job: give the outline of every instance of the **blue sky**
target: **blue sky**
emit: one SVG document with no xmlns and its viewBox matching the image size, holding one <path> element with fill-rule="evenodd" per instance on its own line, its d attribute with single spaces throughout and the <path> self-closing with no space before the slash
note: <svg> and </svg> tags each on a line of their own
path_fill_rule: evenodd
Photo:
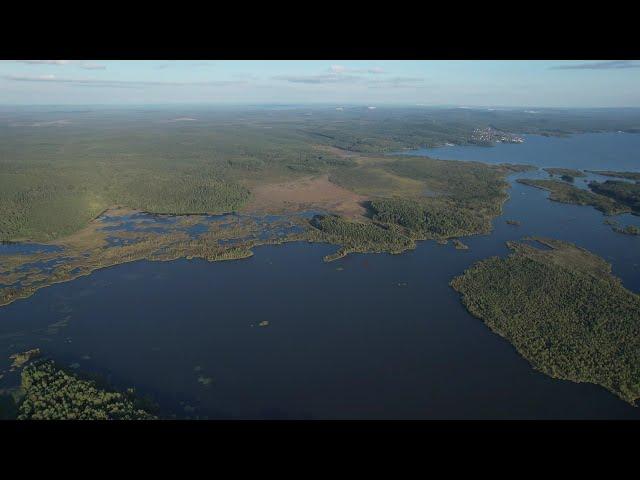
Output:
<svg viewBox="0 0 640 480">
<path fill-rule="evenodd" d="M 104 61 L 26 60 L 22 61 L 0 61 L 0 104 L 131 104 L 244 104 L 289 103 L 494 106 L 583 107 L 640 107 L 640 61 L 612 61 L 270 61 Z"/>
</svg>

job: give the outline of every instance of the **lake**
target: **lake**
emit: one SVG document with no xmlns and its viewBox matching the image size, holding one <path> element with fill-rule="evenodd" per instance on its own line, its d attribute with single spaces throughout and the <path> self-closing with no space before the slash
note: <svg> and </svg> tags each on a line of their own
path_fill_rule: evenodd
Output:
<svg viewBox="0 0 640 480">
<path fill-rule="evenodd" d="M 332 245 L 299 243 L 258 247 L 251 259 L 210 263 L 196 259 L 167 262 L 141 261 L 105 269 L 73 281 L 41 289 L 31 297 L 0 308 L 0 369 L 7 370 L 9 354 L 36 347 L 64 364 L 106 376 L 117 387 L 134 387 L 160 404 L 162 416 L 183 418 L 406 419 L 477 419 L 640 418 L 640 412 L 599 386 L 556 380 L 539 373 L 505 341 L 468 313 L 448 282 L 479 259 L 508 253 L 505 242 L 533 234 L 571 241 L 607 259 L 628 289 L 640 292 L 640 237 L 618 234 L 602 222 L 607 218 L 593 208 L 549 202 L 547 192 L 512 182 L 519 177 L 547 176 L 543 171 L 511 175 L 510 198 L 490 235 L 465 238 L 467 252 L 433 242 L 420 242 L 416 250 L 401 255 L 357 254 L 326 264 L 321 257 L 338 249 Z M 500 163 L 531 163 L 539 166 L 640 171 L 640 134 L 587 134 L 563 138 L 527 136 L 522 145 L 501 144 L 494 147 L 449 147 L 412 152 L 430 156 Z M 640 225 L 639 217 L 625 215 L 617 219 L 622 223 Z M 5 373 L 2 387 L 17 382 L 17 374 Z M 506 224 L 506 219 L 521 221 L 520 228 Z"/>
<path fill-rule="evenodd" d="M 623 133 L 587 133 L 565 137 L 548 137 L 536 135 L 523 135 L 525 144 L 514 144 L 502 143 L 492 147 L 458 146 L 430 148 L 402 152 L 407 155 L 428 156 L 435 158 L 478 161 L 494 164 L 499 163 L 515 163 L 530 164 L 539 167 L 560 167 L 577 169 L 635 171 L 640 170 L 640 162 L 637 149 L 640 144 L 640 135 Z"/>
</svg>

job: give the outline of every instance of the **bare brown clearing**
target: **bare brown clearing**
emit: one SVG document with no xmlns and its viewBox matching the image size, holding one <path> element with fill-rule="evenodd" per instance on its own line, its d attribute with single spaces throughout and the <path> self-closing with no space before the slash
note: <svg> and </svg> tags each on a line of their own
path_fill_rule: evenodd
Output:
<svg viewBox="0 0 640 480">
<path fill-rule="evenodd" d="M 289 182 L 257 186 L 252 192 L 252 198 L 243 211 L 257 213 L 281 213 L 315 209 L 322 209 L 349 217 L 356 217 L 363 216 L 367 210 L 361 205 L 368 198 L 354 193 L 331 182 L 326 174 L 318 177 L 308 177 Z"/>
</svg>

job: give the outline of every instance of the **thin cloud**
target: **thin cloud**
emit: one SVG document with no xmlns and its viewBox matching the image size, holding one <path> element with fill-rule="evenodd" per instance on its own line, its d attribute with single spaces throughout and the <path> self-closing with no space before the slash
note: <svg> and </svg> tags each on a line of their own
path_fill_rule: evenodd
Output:
<svg viewBox="0 0 640 480">
<path fill-rule="evenodd" d="M 254 74 L 250 73 L 238 73 L 233 75 L 234 79 L 235 78 L 246 80 L 258 80 L 261 78 L 260 77 Z"/>
<path fill-rule="evenodd" d="M 82 63 L 84 64 L 80 64 L 80 68 L 82 68 L 88 70 L 105 70 L 106 66 L 101 64 L 89 63 Z"/>
<path fill-rule="evenodd" d="M 155 68 L 159 69 L 163 69 L 172 68 L 181 65 L 185 66 L 198 68 L 203 67 L 212 67 L 216 65 L 211 62 L 201 61 L 203 62 L 196 62 L 186 63 L 175 61 L 169 61 L 168 63 L 164 63 L 156 66 Z"/>
<path fill-rule="evenodd" d="M 360 68 L 353 68 L 338 64 L 333 64 L 328 68 L 327 73 L 323 73 L 307 75 L 278 75 L 270 78 L 274 80 L 285 81 L 291 83 L 320 85 L 321 84 L 346 84 L 348 83 L 365 85 L 370 84 L 378 84 L 383 85 L 383 82 L 395 83 L 400 84 L 402 79 L 398 77 L 391 79 L 373 79 L 369 74 L 386 74 L 387 72 L 380 67 Z"/>
<path fill-rule="evenodd" d="M 317 85 L 326 84 L 356 84 L 375 88 L 392 87 L 397 88 L 415 86 L 424 81 L 424 78 L 414 77 L 401 77 L 401 76 L 386 78 L 371 78 L 361 75 L 349 75 L 341 73 L 332 73 L 328 74 L 308 75 L 284 75 L 271 77 L 276 80 L 286 81 L 292 83 Z"/>
<path fill-rule="evenodd" d="M 157 81 L 113 80 L 103 80 L 86 78 L 82 79 L 78 78 L 64 78 L 53 75 L 28 76 L 18 75 L 7 75 L 2 77 L 9 81 L 28 82 L 39 82 L 69 84 L 84 86 L 109 87 L 138 87 L 161 86 L 230 86 L 244 84 L 248 82 L 237 80 L 226 81 L 224 80 L 217 80 L 197 82 Z"/>
<path fill-rule="evenodd" d="M 311 84 L 326 84 L 343 83 L 356 82 L 360 80 L 360 77 L 348 75 L 337 74 L 302 75 L 282 75 L 271 77 L 274 79 L 292 83 Z"/>
<path fill-rule="evenodd" d="M 94 70 L 102 70 L 107 69 L 105 65 L 85 61 L 77 60 L 18 60 L 15 62 L 22 63 L 32 65 L 48 65 L 63 66 L 70 65 L 77 66 L 83 69 Z"/>
<path fill-rule="evenodd" d="M 19 60 L 16 62 L 21 63 L 37 65 L 67 65 L 71 63 L 71 61 L 69 60 Z"/>
<path fill-rule="evenodd" d="M 572 69 L 580 70 L 584 69 L 595 70 L 621 69 L 640 68 L 640 63 L 636 61 L 626 60 L 611 60 L 613 61 L 592 62 L 588 63 L 572 64 L 559 65 L 550 67 L 550 69 L 561 70 L 574 70 Z"/>
<path fill-rule="evenodd" d="M 397 76 L 399 77 L 394 77 L 383 79 L 368 80 L 367 83 L 370 87 L 380 88 L 387 87 L 399 88 L 410 87 L 414 87 L 419 85 L 423 83 L 425 79 L 418 77 L 405 77 Z"/>
<path fill-rule="evenodd" d="M 387 73 L 380 67 L 375 67 L 364 69 L 357 69 L 351 68 L 341 65 L 332 65 L 329 69 L 330 72 L 335 74 L 352 73 L 361 73 L 378 74 Z"/>
<path fill-rule="evenodd" d="M 4 78 L 8 80 L 21 81 L 52 81 L 56 79 L 55 75 L 49 74 L 48 75 L 32 76 L 23 76 L 9 75 L 5 75 Z"/>
</svg>

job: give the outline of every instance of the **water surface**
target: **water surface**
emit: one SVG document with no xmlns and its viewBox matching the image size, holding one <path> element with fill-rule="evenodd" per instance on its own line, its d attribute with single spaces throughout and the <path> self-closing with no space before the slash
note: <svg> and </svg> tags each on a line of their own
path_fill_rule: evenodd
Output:
<svg viewBox="0 0 640 480">
<path fill-rule="evenodd" d="M 536 135 L 524 135 L 525 144 L 511 144 L 501 143 L 493 147 L 459 146 L 428 148 L 402 152 L 404 155 L 429 156 L 434 158 L 478 161 L 494 164 L 503 163 L 517 163 L 528 164 L 540 167 L 559 167 L 579 169 L 629 171 L 640 171 L 640 159 L 638 151 L 640 147 L 640 134 L 618 133 L 587 133 L 562 137 L 548 137 Z"/>
</svg>

